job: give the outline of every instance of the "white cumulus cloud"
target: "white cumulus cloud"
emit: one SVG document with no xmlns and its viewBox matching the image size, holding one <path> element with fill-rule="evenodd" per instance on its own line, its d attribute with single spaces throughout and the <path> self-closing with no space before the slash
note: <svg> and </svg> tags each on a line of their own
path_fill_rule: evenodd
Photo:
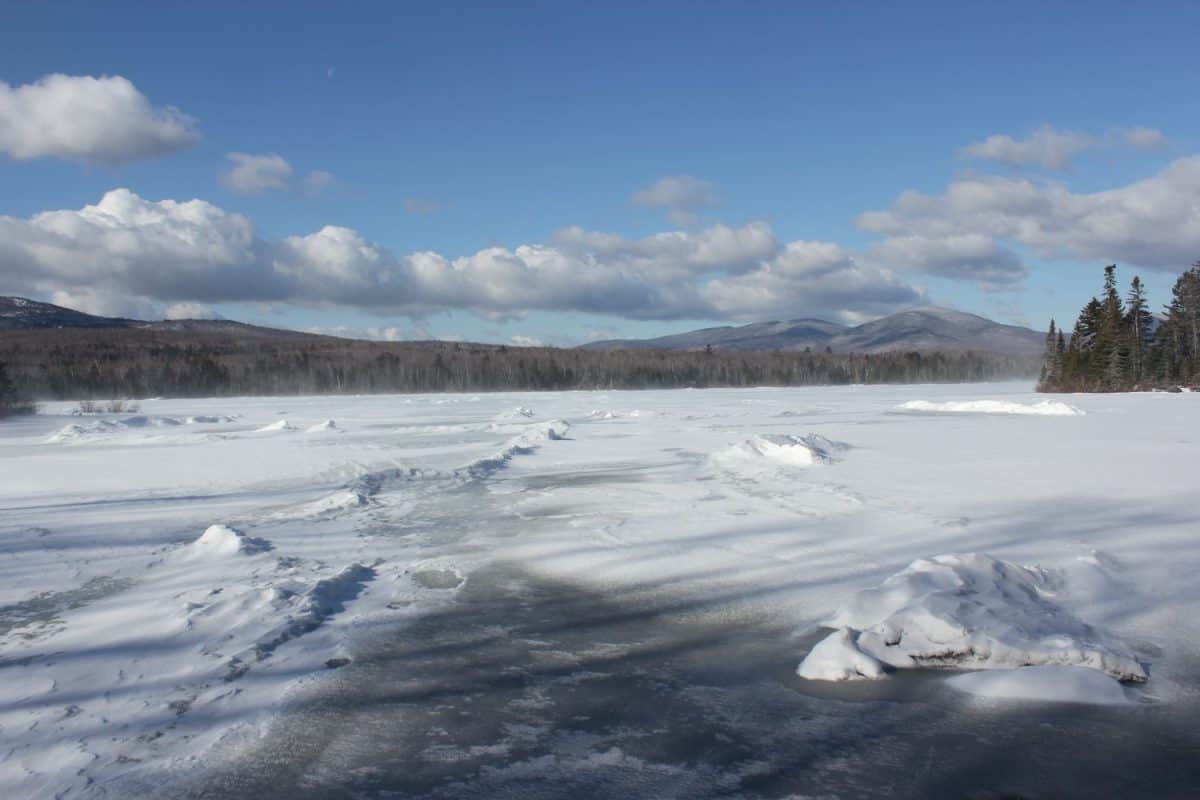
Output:
<svg viewBox="0 0 1200 800">
<path fill-rule="evenodd" d="M 1051 125 L 1042 125 L 1025 138 L 1018 139 L 1006 134 L 996 134 L 968 145 L 961 151 L 962 155 L 972 158 L 1002 163 L 1011 166 L 1037 166 L 1046 170 L 1061 171 L 1069 169 L 1073 158 L 1084 151 L 1122 146 L 1138 149 L 1153 149 L 1161 147 L 1166 143 L 1166 136 L 1156 128 L 1140 127 L 1114 131 L 1102 135 L 1093 135 L 1077 131 L 1057 130 Z"/>
<path fill-rule="evenodd" d="M 883 313 L 921 301 L 921 293 L 891 271 L 857 262 L 853 255 L 829 243 L 780 243 L 766 223 L 757 222 L 737 227 L 718 225 L 692 232 L 672 231 L 637 239 L 573 228 L 560 232 L 550 244 L 526 244 L 511 248 L 493 247 L 455 258 L 424 250 L 400 255 L 345 227 L 327 226 L 309 234 L 274 240 L 261 239 L 247 218 L 203 201 L 147 200 L 123 188 L 82 209 L 46 212 L 27 219 L 0 217 L 0 268 L 14 277 L 13 290 L 40 295 L 63 289 L 103 291 L 160 303 L 279 302 L 350 307 L 417 318 L 448 309 L 468 310 L 491 319 L 515 319 L 532 310 L 591 312 L 632 319 L 720 318 L 744 321 L 769 316 L 845 316 Z"/>
<path fill-rule="evenodd" d="M 258 194 L 270 190 L 287 190 L 292 179 L 293 169 L 287 161 L 277 154 L 258 156 L 245 153 L 232 152 L 225 155 L 230 165 L 221 176 L 222 184 L 234 191 L 245 194 Z"/>
<path fill-rule="evenodd" d="M 699 212 L 716 204 L 716 198 L 714 188 L 711 183 L 688 175 L 675 175 L 661 178 L 650 185 L 635 192 L 630 198 L 630 202 L 638 205 L 665 210 L 673 223 L 684 227 L 696 224 Z"/>
<path fill-rule="evenodd" d="M 1023 246 L 1046 258 L 1110 263 L 1114 261 L 1147 268 L 1176 271 L 1193 262 L 1200 253 L 1200 155 L 1176 160 L 1149 178 L 1105 191 L 1077 194 L 1058 182 L 1036 182 L 1025 178 L 973 175 L 954 180 L 940 195 L 904 192 L 886 210 L 863 213 L 855 222 L 861 229 L 888 236 L 873 252 L 894 257 L 920 267 L 922 248 L 940 248 L 943 254 L 961 248 L 964 263 L 971 263 L 971 251 L 983 256 L 984 265 L 1004 264 L 1004 244 Z M 943 274 L 946 267 L 933 259 L 934 273 Z"/>
<path fill-rule="evenodd" d="M 190 147 L 198 138 L 194 120 L 171 106 L 156 107 L 126 78 L 118 76 L 91 77 L 50 74 L 31 84 L 13 86 L 0 81 L 0 151 L 17 160 L 52 157 L 90 164 L 113 165 L 151 158 Z"/>
<path fill-rule="evenodd" d="M 259 155 L 237 152 L 225 154 L 229 164 L 220 176 L 221 183 L 236 193 L 255 195 L 270 191 L 288 191 L 294 189 L 306 197 L 316 197 L 336 184 L 336 179 L 333 174 L 323 170 L 312 171 L 301 179 L 297 178 L 291 164 L 278 154 Z"/>
</svg>

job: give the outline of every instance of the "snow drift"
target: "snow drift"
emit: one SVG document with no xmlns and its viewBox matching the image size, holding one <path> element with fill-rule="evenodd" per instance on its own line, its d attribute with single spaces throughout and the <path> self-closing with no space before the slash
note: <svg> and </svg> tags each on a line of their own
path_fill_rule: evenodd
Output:
<svg viewBox="0 0 1200 800">
<path fill-rule="evenodd" d="M 797 672 L 805 678 L 839 680 L 882 677 L 868 659 L 892 668 L 949 667 L 969 669 L 1002 669 L 1038 665 L 1087 667 L 1122 681 L 1142 682 L 1148 677 L 1145 668 L 1129 650 L 1082 621 L 1054 601 L 1059 582 L 1054 574 L 1037 567 L 1027 567 L 981 554 L 957 554 L 917 560 L 879 586 L 860 592 L 826 623 L 835 630 L 804 659 Z"/>
<path fill-rule="evenodd" d="M 261 427 L 255 430 L 254 432 L 258 433 L 282 431 L 293 431 L 297 429 L 290 425 L 286 419 L 282 419 Z"/>
<path fill-rule="evenodd" d="M 714 455 L 714 461 L 723 466 L 736 466 L 773 465 L 798 468 L 806 468 L 834 462 L 839 453 L 849 448 L 846 444 L 832 441 L 817 434 L 802 436 L 771 434 L 760 434 Z"/>
<path fill-rule="evenodd" d="M 218 524 L 209 526 L 201 536 L 184 548 L 183 555 L 186 559 L 213 559 L 226 558 L 241 555 L 251 555 L 271 550 L 272 546 L 268 541 L 248 536 L 243 532 L 225 525 Z"/>
<path fill-rule="evenodd" d="M 1086 414 L 1083 410 L 1059 401 L 1045 400 L 1027 404 L 1009 401 L 985 400 L 934 402 L 919 400 L 902 403 L 897 409 L 904 412 L 1011 415 L 1056 416 L 1077 416 Z"/>
</svg>

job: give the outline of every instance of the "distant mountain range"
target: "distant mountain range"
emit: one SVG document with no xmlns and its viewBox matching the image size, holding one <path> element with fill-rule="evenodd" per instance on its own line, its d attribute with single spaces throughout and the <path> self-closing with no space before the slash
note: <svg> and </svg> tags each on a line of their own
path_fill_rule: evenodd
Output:
<svg viewBox="0 0 1200 800">
<path fill-rule="evenodd" d="M 55 305 L 17 297 L 0 297 L 0 332 L 69 329 L 138 329 L 161 332 L 166 331 L 181 333 L 231 334 L 259 338 L 276 336 L 291 338 L 317 336 L 313 334 L 257 326 L 224 319 L 208 320 L 195 319 L 148 321 L 116 317 L 97 316 Z"/>
<path fill-rule="evenodd" d="M 581 347 L 590 350 L 651 349 L 692 352 L 710 347 L 721 350 L 774 351 L 830 350 L 836 353 L 879 353 L 897 351 L 973 351 L 1015 356 L 1038 356 L 1042 351 L 1045 334 L 1023 327 L 1001 324 L 976 315 L 940 308 L 927 308 L 901 312 L 854 327 L 816 319 L 803 319 L 718 327 L 649 339 L 610 340 L 590 343 Z M 146 321 L 92 315 L 55 305 L 14 297 L 0 297 L 0 331 L 33 331 L 47 329 L 143 329 L 162 332 L 233 335 L 256 338 L 322 338 L 312 334 L 261 327 L 227 320 L 188 320 Z"/>
<path fill-rule="evenodd" d="M 898 313 L 853 327 L 816 319 L 765 322 L 738 326 L 725 326 L 648 339 L 598 341 L 582 346 L 587 349 L 656 349 L 682 351 L 705 349 L 803 351 L 829 349 L 836 353 L 877 353 L 897 351 L 975 351 L 1017 356 L 1037 356 L 1043 351 L 1045 333 L 1018 326 L 1001 324 L 976 315 L 942 308 L 923 308 Z"/>
</svg>

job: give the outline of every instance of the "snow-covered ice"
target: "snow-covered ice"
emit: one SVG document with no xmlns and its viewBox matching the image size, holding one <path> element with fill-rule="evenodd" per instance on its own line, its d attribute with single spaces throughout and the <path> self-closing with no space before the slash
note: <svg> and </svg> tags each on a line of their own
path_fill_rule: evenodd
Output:
<svg viewBox="0 0 1200 800">
<path fill-rule="evenodd" d="M 1117 702 L 1111 713 L 1200 710 L 1200 599 L 1196 460 L 1200 411 L 1196 394 L 1093 395 L 1047 400 L 1023 385 L 1003 385 L 142 400 L 138 414 L 71 415 L 72 403 L 47 403 L 37 416 L 0 423 L 0 798 L 135 796 L 129 786 L 162 785 L 218 767 L 270 733 L 292 701 L 349 675 L 366 645 L 435 619 L 499 563 L 626 604 L 650 604 L 689 625 L 772 631 L 772 674 L 791 678 L 779 692 L 891 691 L 927 667 L 958 672 L 933 676 L 942 699 L 980 714 L 1005 699 Z M 504 620 L 480 633 L 505 642 Z M 736 706 L 711 712 L 738 718 Z"/>
</svg>

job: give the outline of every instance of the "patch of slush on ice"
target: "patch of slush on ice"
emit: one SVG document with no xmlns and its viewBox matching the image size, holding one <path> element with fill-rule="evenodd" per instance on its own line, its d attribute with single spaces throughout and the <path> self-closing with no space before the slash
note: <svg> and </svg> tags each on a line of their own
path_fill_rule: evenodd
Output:
<svg viewBox="0 0 1200 800">
<path fill-rule="evenodd" d="M 416 569 L 412 572 L 413 581 L 423 588 L 437 590 L 458 589 L 465 581 L 464 575 L 453 567 L 439 568 L 428 566 L 422 568 Z"/>
<path fill-rule="evenodd" d="M 817 434 L 801 436 L 774 434 L 761 434 L 713 455 L 714 461 L 723 466 L 734 466 L 740 464 L 774 464 L 788 467 L 805 468 L 831 463 L 837 460 L 837 454 L 848 449 L 848 445 L 830 440 Z"/>
<path fill-rule="evenodd" d="M 886 676 L 884 665 L 878 660 L 859 649 L 856 643 L 859 634 L 847 628 L 840 628 L 817 644 L 796 670 L 799 676 L 809 680 L 838 681 L 882 678 Z"/>
<path fill-rule="evenodd" d="M 844 671 L 852 678 L 858 653 L 865 654 L 893 668 L 950 667 L 969 669 L 1000 669 L 1039 665 L 1079 666 L 1098 670 L 1120 681 L 1146 681 L 1146 669 L 1124 645 L 1112 640 L 1071 614 L 1052 599 L 1060 585 L 1056 575 L 1036 566 L 1027 567 L 981 554 L 947 554 L 915 561 L 877 587 L 861 591 L 826 623 L 829 627 L 860 632 L 852 642 L 840 629 L 829 635 L 846 644 L 814 649 L 818 663 L 800 666 L 800 671 L 832 671 L 823 661 L 836 652 L 847 662 Z"/>
<path fill-rule="evenodd" d="M 1059 401 L 1044 400 L 1028 404 L 1010 401 L 986 400 L 934 402 L 917 400 L 903 403 L 896 409 L 904 412 L 974 414 L 1053 416 L 1078 416 L 1086 414 L 1081 409 Z"/>
<path fill-rule="evenodd" d="M 306 433 L 317 433 L 329 431 L 338 430 L 335 420 L 331 419 L 328 419 L 320 423 L 313 425 L 306 429 Z"/>
<path fill-rule="evenodd" d="M 1101 705 L 1123 705 L 1131 702 L 1120 682 L 1094 669 L 1071 666 L 1029 666 L 1010 670 L 965 673 L 948 678 L 946 683 L 954 689 L 983 698 L 991 699 L 1078 703 Z"/>
<path fill-rule="evenodd" d="M 286 419 L 282 419 L 273 423 L 260 427 L 254 431 L 260 433 L 266 432 L 285 431 L 293 431 L 297 429 L 290 425 Z"/>
<path fill-rule="evenodd" d="M 210 559 L 225 558 L 240 555 L 251 555 L 272 550 L 271 544 L 263 539 L 251 537 L 242 532 L 228 526 L 217 524 L 208 527 L 200 537 L 188 545 L 183 552 L 185 559 Z"/>
<path fill-rule="evenodd" d="M 208 424 L 229 423 L 237 420 L 239 416 L 221 415 L 196 415 L 185 418 L 185 424 Z"/>
</svg>

